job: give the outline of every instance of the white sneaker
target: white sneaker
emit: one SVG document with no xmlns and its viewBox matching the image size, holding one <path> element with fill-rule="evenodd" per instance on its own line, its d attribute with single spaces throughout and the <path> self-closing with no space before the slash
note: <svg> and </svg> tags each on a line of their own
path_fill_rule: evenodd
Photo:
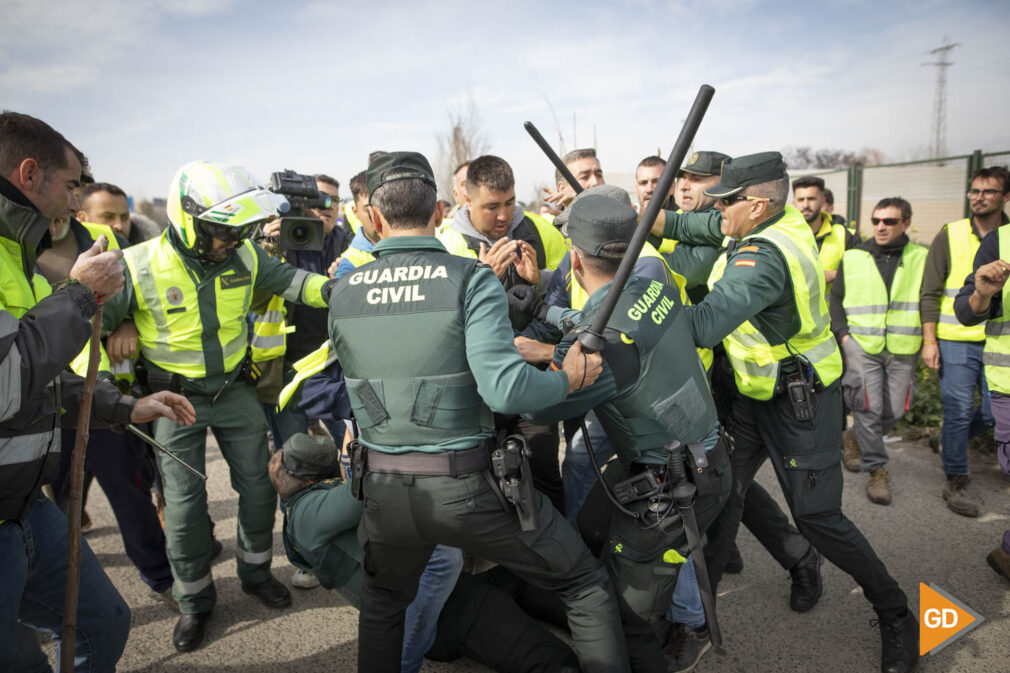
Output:
<svg viewBox="0 0 1010 673">
<path fill-rule="evenodd" d="M 319 581 L 311 571 L 301 569 L 297 569 L 293 575 L 291 581 L 291 585 L 300 589 L 310 589 L 320 585 Z"/>
</svg>

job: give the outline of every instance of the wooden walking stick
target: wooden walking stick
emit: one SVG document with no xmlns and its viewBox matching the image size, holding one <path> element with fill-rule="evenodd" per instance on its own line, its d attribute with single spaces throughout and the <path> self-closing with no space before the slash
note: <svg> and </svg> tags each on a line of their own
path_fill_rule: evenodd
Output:
<svg viewBox="0 0 1010 673">
<path fill-rule="evenodd" d="M 82 509 L 85 453 L 88 442 L 92 400 L 100 358 L 100 347 L 102 308 L 100 303 L 98 310 L 92 319 L 92 330 L 87 373 L 79 409 L 76 437 L 72 455 L 70 471 L 70 495 L 68 515 L 68 558 L 60 651 L 60 673 L 72 673 L 74 666 L 75 643 L 81 566 L 81 519 Z"/>
</svg>

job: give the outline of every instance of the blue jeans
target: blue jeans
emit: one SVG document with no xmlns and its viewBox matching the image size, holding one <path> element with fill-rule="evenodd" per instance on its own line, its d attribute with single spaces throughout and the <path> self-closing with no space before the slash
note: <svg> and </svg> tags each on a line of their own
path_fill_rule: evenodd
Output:
<svg viewBox="0 0 1010 673">
<path fill-rule="evenodd" d="M 586 450 L 586 445 L 580 429 L 566 447 L 565 456 L 562 463 L 562 475 L 565 499 L 566 517 L 572 524 L 576 526 L 577 515 L 597 479 L 596 474 Z M 615 451 L 594 411 L 585 415 L 585 426 L 588 430 L 590 443 L 598 462 L 601 466 L 614 455 Z"/>
<path fill-rule="evenodd" d="M 22 522 L 6 521 L 0 524 L 0 664 L 0 670 L 10 670 L 16 661 L 41 663 L 38 639 L 25 626 L 50 633 L 58 643 L 60 637 L 67 567 L 67 519 L 50 500 L 40 498 Z M 97 673 L 114 671 L 127 641 L 131 617 L 129 608 L 101 567 L 86 541 L 82 537 L 80 591 L 75 648 L 75 671 Z M 35 670 L 48 670 L 40 665 Z"/>
<path fill-rule="evenodd" d="M 446 601 L 453 590 L 461 573 L 463 564 L 462 553 L 459 549 L 437 545 L 431 555 L 427 565 L 419 580 L 417 594 L 405 612 L 403 646 L 401 658 L 401 673 L 416 673 L 421 667 L 425 655 L 434 643 L 439 616 Z"/>
<path fill-rule="evenodd" d="M 689 556 L 680 569 L 675 588 L 667 614 L 667 620 L 673 623 L 680 623 L 692 629 L 700 629 L 706 624 L 706 620 L 703 609 L 693 559 Z"/>
<path fill-rule="evenodd" d="M 939 339 L 941 362 L 939 374 L 940 391 L 943 408 L 943 424 L 941 432 L 942 459 L 945 473 L 952 476 L 968 475 L 966 450 L 969 439 L 984 432 L 994 425 L 982 360 L 984 343 L 951 341 Z M 980 404 L 977 409 L 974 405 L 974 395 L 977 388 L 980 394 Z"/>
</svg>

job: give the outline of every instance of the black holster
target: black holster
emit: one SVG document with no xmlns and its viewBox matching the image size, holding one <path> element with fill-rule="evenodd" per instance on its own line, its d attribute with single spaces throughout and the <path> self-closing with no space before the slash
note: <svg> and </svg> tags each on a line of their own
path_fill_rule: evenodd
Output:
<svg viewBox="0 0 1010 673">
<path fill-rule="evenodd" d="M 493 475 L 497 478 L 499 488 L 506 501 L 515 507 L 522 530 L 526 532 L 536 530 L 538 526 L 535 495 L 528 449 L 525 438 L 520 435 L 505 436 L 491 452 L 491 463 Z"/>
<path fill-rule="evenodd" d="M 351 466 L 351 488 L 352 496 L 360 501 L 364 499 L 363 483 L 367 469 L 367 451 L 363 444 L 360 443 L 356 437 L 348 443 L 347 449 L 350 456 Z"/>
<path fill-rule="evenodd" d="M 687 477 L 695 486 L 699 497 L 715 493 L 719 490 L 721 481 L 720 475 L 724 469 L 724 464 L 728 461 L 729 449 L 726 439 L 721 435 L 715 447 L 710 451 L 706 451 L 703 443 L 699 442 L 686 445 L 685 460 L 687 468 Z"/>
</svg>

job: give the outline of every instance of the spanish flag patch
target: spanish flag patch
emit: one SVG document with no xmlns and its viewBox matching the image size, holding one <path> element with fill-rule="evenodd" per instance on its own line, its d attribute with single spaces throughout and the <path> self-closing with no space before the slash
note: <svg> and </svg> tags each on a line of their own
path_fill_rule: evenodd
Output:
<svg viewBox="0 0 1010 673">
<path fill-rule="evenodd" d="M 559 371 L 561 370 L 561 366 L 560 366 L 555 362 L 552 361 L 549 368 L 552 371 Z"/>
<path fill-rule="evenodd" d="M 743 259 L 745 260 L 739 260 L 735 262 L 734 266 L 738 267 L 739 266 L 743 266 L 754 267 L 756 264 L 756 260 Z"/>
</svg>

